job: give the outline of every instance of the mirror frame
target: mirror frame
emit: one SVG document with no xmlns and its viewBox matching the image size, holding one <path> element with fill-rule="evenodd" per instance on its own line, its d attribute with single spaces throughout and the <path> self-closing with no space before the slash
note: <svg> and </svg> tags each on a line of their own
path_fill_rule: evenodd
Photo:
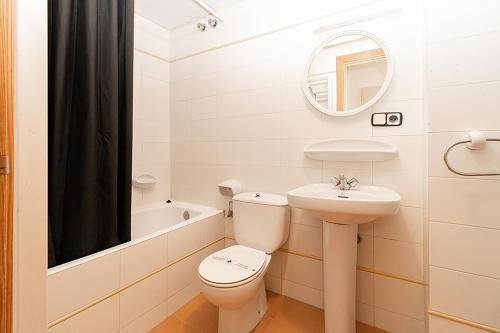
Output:
<svg viewBox="0 0 500 333">
<path fill-rule="evenodd" d="M 393 62 L 387 47 L 380 38 L 368 32 L 361 30 L 345 30 L 332 35 L 318 45 L 314 50 L 310 56 L 305 67 L 303 79 L 303 92 L 310 104 L 319 111 L 325 114 L 335 116 L 348 116 L 356 114 L 366 110 L 370 108 L 381 99 L 387 90 L 392 80 L 393 74 Z M 360 35 L 371 39 L 378 44 L 385 54 L 387 62 L 387 72 L 382 86 L 374 97 L 367 103 L 357 108 L 346 111 L 331 111 L 317 102 L 310 92 L 308 82 L 309 71 L 315 58 L 327 44 L 338 38 L 349 35 Z"/>
</svg>

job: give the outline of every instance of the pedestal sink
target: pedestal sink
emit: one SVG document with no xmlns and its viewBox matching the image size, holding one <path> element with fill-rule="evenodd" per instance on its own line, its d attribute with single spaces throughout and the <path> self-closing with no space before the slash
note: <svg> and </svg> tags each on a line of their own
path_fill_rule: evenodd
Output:
<svg viewBox="0 0 500 333">
<path fill-rule="evenodd" d="M 400 196 L 395 191 L 376 186 L 358 186 L 352 189 L 343 191 L 330 184 L 309 184 L 287 192 L 288 202 L 291 207 L 300 208 L 323 220 L 323 255 L 324 289 L 325 333 L 355 333 L 356 314 L 355 309 L 356 287 L 357 239 L 358 224 L 369 222 L 381 217 L 395 214 L 399 208 Z"/>
</svg>

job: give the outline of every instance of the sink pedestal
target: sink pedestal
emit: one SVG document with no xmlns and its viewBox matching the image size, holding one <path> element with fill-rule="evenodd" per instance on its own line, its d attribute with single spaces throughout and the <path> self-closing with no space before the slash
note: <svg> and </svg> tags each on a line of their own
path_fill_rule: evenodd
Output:
<svg viewBox="0 0 500 333">
<path fill-rule="evenodd" d="M 358 224 L 371 222 L 378 218 L 396 214 L 401 198 L 397 192 L 377 186 L 371 186 L 359 185 L 354 189 L 347 191 L 334 187 L 330 184 L 309 184 L 287 192 L 288 202 L 291 207 L 307 210 L 313 216 L 323 221 L 323 253 L 324 287 L 325 333 L 355 333 L 356 317 L 356 276 L 357 254 L 357 236 Z"/>
<path fill-rule="evenodd" d="M 356 333 L 356 276 L 357 254 L 357 246 L 358 224 L 340 224 L 323 221 L 323 257 L 324 293 L 325 333 Z"/>
</svg>

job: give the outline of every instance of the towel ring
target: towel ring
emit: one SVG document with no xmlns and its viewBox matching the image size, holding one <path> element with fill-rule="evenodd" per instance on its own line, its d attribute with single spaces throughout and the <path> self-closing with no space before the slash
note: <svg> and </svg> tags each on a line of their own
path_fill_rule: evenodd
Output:
<svg viewBox="0 0 500 333">
<path fill-rule="evenodd" d="M 458 175 L 465 176 L 500 176 L 500 172 L 498 173 L 470 173 L 458 171 L 450 166 L 448 159 L 448 155 L 452 148 L 462 144 L 467 144 L 472 142 L 473 141 L 468 139 L 466 140 L 459 141 L 449 146 L 445 151 L 443 158 L 444 162 L 449 170 L 454 173 Z M 500 139 L 486 139 L 486 142 L 500 142 Z"/>
</svg>

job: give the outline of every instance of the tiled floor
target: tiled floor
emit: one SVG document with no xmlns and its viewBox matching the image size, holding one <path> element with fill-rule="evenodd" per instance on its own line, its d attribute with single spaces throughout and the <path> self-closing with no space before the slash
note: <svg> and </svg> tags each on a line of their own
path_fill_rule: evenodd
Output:
<svg viewBox="0 0 500 333">
<path fill-rule="evenodd" d="M 284 296 L 272 293 L 268 291 L 268 309 L 264 317 L 259 324 L 251 333 L 319 333 L 324 331 L 323 310 L 317 308 Z M 200 294 L 152 330 L 150 333 L 217 333 L 218 309 L 210 303 Z M 387 332 L 359 323 L 357 324 L 357 333 L 387 333 Z"/>
</svg>

